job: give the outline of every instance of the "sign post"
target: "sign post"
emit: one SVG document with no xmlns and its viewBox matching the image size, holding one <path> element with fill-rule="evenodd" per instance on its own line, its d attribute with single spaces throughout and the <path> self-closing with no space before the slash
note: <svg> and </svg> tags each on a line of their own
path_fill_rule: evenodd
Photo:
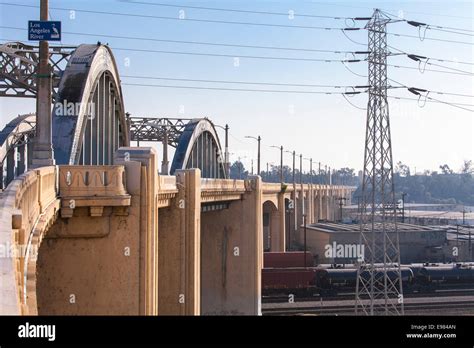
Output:
<svg viewBox="0 0 474 348">
<path fill-rule="evenodd" d="M 31 167 L 36 168 L 46 166 L 54 165 L 54 157 L 52 143 L 52 114 L 51 110 L 52 98 L 52 84 L 49 45 L 48 40 L 55 41 L 61 40 L 61 22 L 48 21 L 48 0 L 41 0 L 40 7 L 40 21 L 29 21 L 28 26 L 29 40 L 39 40 L 39 62 L 37 70 L 36 123 L 36 132 L 35 136 L 31 163 Z"/>
</svg>

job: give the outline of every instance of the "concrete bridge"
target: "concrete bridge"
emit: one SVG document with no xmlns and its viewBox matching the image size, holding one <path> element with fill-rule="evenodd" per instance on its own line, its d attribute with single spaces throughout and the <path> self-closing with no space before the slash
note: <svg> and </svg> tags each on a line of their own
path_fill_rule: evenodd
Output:
<svg viewBox="0 0 474 348">
<path fill-rule="evenodd" d="M 213 123 L 206 119 L 191 120 L 177 137 L 170 137 L 167 131 L 153 135 L 166 145 L 177 146 L 169 176 L 167 170 L 167 152 L 162 155 L 162 171 L 158 170 L 159 156 L 152 147 L 130 147 L 130 126 L 125 115 L 118 73 L 110 48 L 102 45 L 83 45 L 71 52 L 57 85 L 56 101 L 66 100 L 86 105 L 92 100 L 96 109 L 93 118 L 82 107 L 73 115 L 62 115 L 56 105 L 52 112 L 53 141 L 56 166 L 31 168 L 29 149 L 34 142 L 34 126 L 40 121 L 33 115 L 16 118 L 0 133 L 1 192 L 0 203 L 0 314 L 120 314 L 139 315 L 260 314 L 261 276 L 264 250 L 281 251 L 301 248 L 303 216 L 307 223 L 336 219 L 337 199 L 343 197 L 350 203 L 352 187 L 287 183 L 264 183 L 258 175 L 245 180 L 230 180 L 227 174 L 227 147 L 224 156 Z M 23 57 L 20 44 L 0 50 L 5 55 Z M 32 83 L 24 97 L 34 96 L 35 87 Z M 15 91 L 21 93 L 21 85 L 17 84 Z M 16 83 L 13 74 L 10 83 Z"/>
</svg>

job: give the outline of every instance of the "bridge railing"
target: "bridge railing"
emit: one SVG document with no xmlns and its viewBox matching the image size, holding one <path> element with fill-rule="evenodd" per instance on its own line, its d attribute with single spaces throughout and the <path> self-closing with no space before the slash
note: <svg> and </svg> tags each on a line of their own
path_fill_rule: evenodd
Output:
<svg viewBox="0 0 474 348">
<path fill-rule="evenodd" d="M 31 251 L 32 233 L 41 216 L 50 205 L 56 201 L 57 191 L 57 172 L 56 167 L 52 166 L 29 171 L 14 179 L 6 189 L 0 193 L 0 254 L 0 300 L 0 314 L 20 314 L 24 311 L 23 306 L 26 302 L 25 277 L 25 259 Z"/>
<path fill-rule="evenodd" d="M 103 212 L 104 207 L 126 207 L 131 205 L 131 199 L 126 189 L 125 168 L 121 165 L 61 165 L 59 168 L 59 195 L 61 199 L 61 217 L 66 218 L 72 218 L 75 207 L 90 207 L 89 212 L 91 216 L 101 216 Z"/>
</svg>

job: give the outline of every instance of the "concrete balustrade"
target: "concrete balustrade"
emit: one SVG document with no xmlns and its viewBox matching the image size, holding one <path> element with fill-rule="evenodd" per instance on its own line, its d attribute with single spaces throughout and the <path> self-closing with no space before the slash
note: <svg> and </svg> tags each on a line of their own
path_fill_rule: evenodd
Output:
<svg viewBox="0 0 474 348">
<path fill-rule="evenodd" d="M 45 231 L 55 221 L 59 206 L 59 202 L 56 197 L 57 193 L 56 176 L 58 171 L 52 166 L 29 171 L 13 180 L 10 184 L 0 195 L 0 250 L 2 254 L 0 258 L 0 314 L 33 314 L 37 313 L 30 306 L 36 295 L 36 282 L 33 264 L 36 264 L 36 253 Z"/>
<path fill-rule="evenodd" d="M 126 179 L 124 167 L 120 165 L 110 166 L 84 166 L 68 165 L 59 167 L 59 194 L 61 198 L 61 215 L 63 218 L 72 217 L 75 207 L 90 207 L 90 216 L 100 216 L 105 206 L 125 207 L 130 205 L 130 197 L 125 188 Z"/>
</svg>

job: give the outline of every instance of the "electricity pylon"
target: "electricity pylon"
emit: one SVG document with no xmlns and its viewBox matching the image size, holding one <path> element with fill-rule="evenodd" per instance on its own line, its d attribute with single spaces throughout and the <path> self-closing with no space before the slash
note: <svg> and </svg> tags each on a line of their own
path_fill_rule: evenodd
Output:
<svg viewBox="0 0 474 348">
<path fill-rule="evenodd" d="M 364 246 L 364 259 L 358 263 L 355 306 L 355 314 L 370 315 L 400 315 L 404 314 L 399 242 L 396 219 L 396 211 L 393 176 L 393 166 L 388 103 L 387 98 L 387 38 L 386 25 L 392 21 L 377 8 L 365 28 L 368 30 L 369 96 L 367 115 L 364 166 L 360 212 L 360 244 Z"/>
</svg>

